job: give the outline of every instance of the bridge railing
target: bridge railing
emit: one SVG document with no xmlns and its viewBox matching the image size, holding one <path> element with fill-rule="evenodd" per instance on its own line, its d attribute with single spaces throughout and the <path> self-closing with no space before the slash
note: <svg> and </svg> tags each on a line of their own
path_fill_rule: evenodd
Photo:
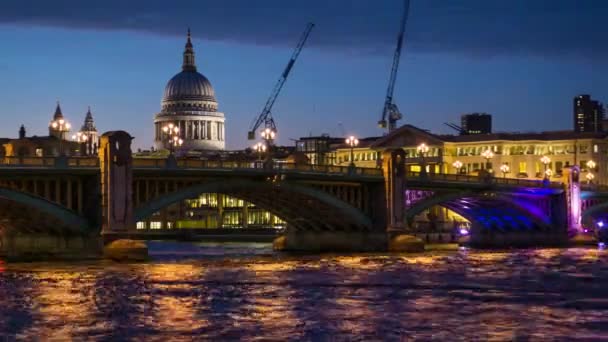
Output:
<svg viewBox="0 0 608 342">
<path fill-rule="evenodd" d="M 288 172 L 292 171 L 331 174 L 343 174 L 365 176 L 374 176 L 381 177 L 383 174 L 381 169 L 337 166 L 329 165 L 318 165 L 283 163 L 274 163 L 270 165 L 262 161 L 217 161 L 193 159 L 175 159 L 172 167 L 179 169 L 213 169 L 236 170 L 252 170 L 282 172 Z M 99 161 L 98 157 L 73 157 L 62 156 L 58 157 L 0 157 L 0 167 L 51 168 L 99 168 Z M 171 164 L 168 159 L 162 158 L 133 158 L 133 168 L 151 168 L 155 169 L 170 168 Z"/>
<path fill-rule="evenodd" d="M 535 180 L 512 178 L 486 177 L 480 176 L 475 176 L 459 174 L 432 173 L 408 172 L 405 178 L 416 179 L 422 179 L 434 181 L 442 181 L 460 183 L 483 183 L 505 185 L 510 185 L 524 187 L 535 187 L 533 188 L 544 187 L 559 188 L 563 186 L 561 182 L 546 182 L 542 180 Z"/>
<path fill-rule="evenodd" d="M 383 174 L 381 169 L 369 168 L 354 168 L 341 166 L 300 164 L 290 163 L 274 163 L 269 165 L 263 161 L 218 161 L 191 159 L 176 159 L 174 167 L 178 169 L 215 169 L 238 170 L 251 170 L 281 172 L 288 172 L 292 171 L 331 174 L 343 174 L 365 176 L 372 176 L 381 177 Z M 167 159 L 155 158 L 133 158 L 133 168 L 169 168 Z"/>
<path fill-rule="evenodd" d="M 23 167 L 58 168 L 73 167 L 80 168 L 99 167 L 99 159 L 96 157 L 67 157 L 4 157 L 0 158 L 0 167 Z"/>
<path fill-rule="evenodd" d="M 55 157 L 2 157 L 0 160 L 0 166 L 19 166 L 40 167 L 51 167 L 55 166 Z"/>
</svg>

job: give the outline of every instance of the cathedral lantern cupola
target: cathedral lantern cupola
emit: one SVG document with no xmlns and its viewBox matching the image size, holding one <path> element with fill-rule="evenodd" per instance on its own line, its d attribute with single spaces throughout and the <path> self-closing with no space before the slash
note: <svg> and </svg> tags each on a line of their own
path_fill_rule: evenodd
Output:
<svg viewBox="0 0 608 342">
<path fill-rule="evenodd" d="M 63 140 L 67 140 L 68 134 L 71 128 L 71 124 L 65 119 L 60 106 L 59 102 L 57 102 L 56 110 L 53 116 L 53 120 L 49 124 L 49 136 L 53 136 Z"/>
<path fill-rule="evenodd" d="M 88 110 L 85 116 L 85 120 L 79 132 L 72 136 L 73 140 L 81 143 L 81 155 L 96 155 L 99 143 L 99 136 L 96 128 L 94 122 L 90 107 L 88 107 Z"/>
</svg>

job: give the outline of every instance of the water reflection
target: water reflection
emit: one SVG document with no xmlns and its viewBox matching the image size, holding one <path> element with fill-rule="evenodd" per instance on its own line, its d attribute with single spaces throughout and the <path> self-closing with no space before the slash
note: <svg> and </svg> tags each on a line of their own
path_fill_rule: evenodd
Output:
<svg viewBox="0 0 608 342">
<path fill-rule="evenodd" d="M 603 285 L 608 279 L 608 252 L 600 249 L 551 249 L 485 252 L 469 250 L 412 255 L 296 256 L 276 255 L 258 246 L 191 245 L 187 247 L 159 244 L 161 251 L 153 262 L 142 264 L 117 264 L 105 262 L 70 264 L 10 264 L 0 277 L 0 339 L 82 340 L 87 339 L 114 340 L 136 339 L 219 340 L 257 339 L 288 340 L 401 340 L 410 338 L 448 340 L 527 340 L 568 339 L 573 336 L 592 340 L 608 337 L 608 302 Z"/>
</svg>

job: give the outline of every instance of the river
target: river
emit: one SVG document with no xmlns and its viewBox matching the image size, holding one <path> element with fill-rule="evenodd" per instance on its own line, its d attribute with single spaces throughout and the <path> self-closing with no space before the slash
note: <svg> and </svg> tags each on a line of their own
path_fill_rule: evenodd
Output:
<svg viewBox="0 0 608 342">
<path fill-rule="evenodd" d="M 180 340 L 223 340 L 396 341 L 410 339 L 449 341 L 458 340 L 571 340 L 576 337 L 587 340 L 608 339 L 608 251 L 596 248 L 546 249 L 503 251 L 475 251 L 466 249 L 410 255 L 387 254 L 298 256 L 273 253 L 268 244 L 187 244 L 167 242 L 150 242 L 152 261 L 145 263 L 122 264 L 105 261 L 73 263 L 44 263 L 0 264 L 0 340 L 136 340 L 157 341 Z"/>
</svg>

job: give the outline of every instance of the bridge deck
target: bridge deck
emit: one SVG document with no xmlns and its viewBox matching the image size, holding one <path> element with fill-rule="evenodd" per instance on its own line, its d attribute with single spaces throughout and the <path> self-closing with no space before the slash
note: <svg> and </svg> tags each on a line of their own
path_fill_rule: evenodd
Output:
<svg viewBox="0 0 608 342">
<path fill-rule="evenodd" d="M 133 169 L 139 171 L 152 170 L 228 172 L 238 172 L 245 174 L 295 174 L 317 176 L 347 176 L 351 178 L 362 178 L 379 181 L 383 179 L 383 170 L 376 168 L 347 167 L 343 166 L 278 163 L 274 163 L 270 168 L 262 162 L 224 161 L 216 161 L 178 158 L 171 166 L 167 159 L 157 158 L 133 158 Z M 496 185 L 504 187 L 548 188 L 560 188 L 564 186 L 561 182 L 545 182 L 541 180 L 535 180 L 512 178 L 485 177 L 455 174 L 407 172 L 406 179 L 411 181 L 453 185 L 464 184 Z M 5 157 L 0 159 L 0 170 L 33 170 L 50 169 L 90 170 L 99 169 L 99 159 L 95 157 Z"/>
</svg>

